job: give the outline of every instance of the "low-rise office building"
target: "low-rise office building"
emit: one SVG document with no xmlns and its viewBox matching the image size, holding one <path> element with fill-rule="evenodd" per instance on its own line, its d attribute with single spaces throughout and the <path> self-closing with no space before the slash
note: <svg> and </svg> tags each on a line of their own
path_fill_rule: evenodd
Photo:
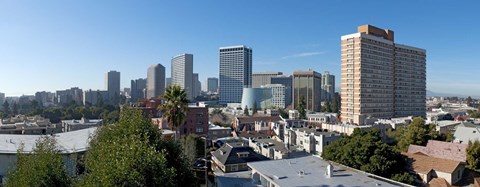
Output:
<svg viewBox="0 0 480 187">
<path fill-rule="evenodd" d="M 76 131 L 55 134 L 54 136 L 57 147 L 64 160 L 65 168 L 68 174 L 73 176 L 76 174 L 77 166 L 77 158 L 82 155 L 88 150 L 90 137 L 94 134 L 97 128 L 93 127 Z M 33 151 L 39 138 L 43 137 L 45 135 L 0 135 L 0 177 L 4 177 L 7 176 L 8 172 L 16 166 L 17 154 L 18 149 L 23 146 L 23 153 L 29 153 Z"/>
<path fill-rule="evenodd" d="M 38 116 L 32 116 L 18 115 L 13 117 L 4 119 L 0 119 L 0 134 L 50 134 L 62 132 L 61 125 L 52 124 L 49 119 Z"/>
<path fill-rule="evenodd" d="M 102 125 L 102 119 L 87 119 L 82 117 L 80 120 L 62 120 L 62 131 L 65 132 L 73 131 L 87 128 L 96 127 Z"/>
<path fill-rule="evenodd" d="M 330 162 L 326 161 L 314 156 L 306 156 L 298 158 L 285 160 L 276 160 L 257 162 L 253 162 L 246 164 L 251 168 L 252 186 L 280 187 L 297 186 L 374 186 L 391 187 L 408 186 L 408 185 L 401 183 L 368 173 Z"/>
</svg>

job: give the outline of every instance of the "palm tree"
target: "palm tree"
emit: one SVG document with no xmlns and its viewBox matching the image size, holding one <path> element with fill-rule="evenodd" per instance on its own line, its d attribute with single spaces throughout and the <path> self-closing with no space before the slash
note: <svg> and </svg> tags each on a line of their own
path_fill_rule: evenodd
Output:
<svg viewBox="0 0 480 187">
<path fill-rule="evenodd" d="M 186 113 L 188 110 L 188 105 L 189 101 L 187 98 L 187 94 L 184 89 L 177 85 L 172 85 L 167 88 L 164 94 L 160 98 L 164 99 L 164 103 L 159 106 L 160 110 L 163 112 L 163 116 L 171 126 L 175 132 L 175 139 L 177 139 L 178 128 L 185 122 L 186 118 Z"/>
</svg>

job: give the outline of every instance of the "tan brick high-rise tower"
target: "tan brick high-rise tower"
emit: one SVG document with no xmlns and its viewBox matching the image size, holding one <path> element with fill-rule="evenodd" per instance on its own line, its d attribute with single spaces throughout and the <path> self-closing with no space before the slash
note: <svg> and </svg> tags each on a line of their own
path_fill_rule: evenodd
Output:
<svg viewBox="0 0 480 187">
<path fill-rule="evenodd" d="M 358 26 L 358 32 L 353 34 L 341 36 L 341 117 L 343 122 L 348 122 L 363 125 L 368 117 L 386 119 L 394 117 L 415 116 L 425 116 L 426 82 L 426 51 L 427 50 L 394 43 L 394 32 L 390 30 L 385 30 L 369 25 Z"/>
</svg>

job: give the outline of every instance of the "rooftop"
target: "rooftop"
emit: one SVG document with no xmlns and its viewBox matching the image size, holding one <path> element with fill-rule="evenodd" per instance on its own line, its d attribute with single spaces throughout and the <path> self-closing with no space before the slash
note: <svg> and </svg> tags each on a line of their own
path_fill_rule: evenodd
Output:
<svg viewBox="0 0 480 187">
<path fill-rule="evenodd" d="M 227 143 L 223 145 L 223 146 L 212 153 L 212 157 L 213 156 L 219 160 L 222 164 L 226 165 L 231 164 L 235 164 L 251 162 L 266 160 L 268 160 L 268 158 L 255 152 L 252 148 L 248 147 L 249 146 L 242 142 L 230 142 L 232 143 Z M 249 153 L 245 155 L 247 156 L 242 157 L 238 156 L 239 152 L 240 154 Z"/>
<path fill-rule="evenodd" d="M 287 153 L 289 152 L 284 143 L 271 139 L 267 139 L 269 138 L 265 139 L 258 139 L 252 140 L 258 145 L 263 145 L 268 147 L 275 148 L 275 150 L 279 151 L 283 153 Z"/>
<path fill-rule="evenodd" d="M 319 136 L 321 135 L 329 137 L 330 136 L 340 136 L 340 134 L 335 132 L 329 132 L 317 131 L 317 129 L 313 128 L 293 128 L 293 130 L 297 131 L 297 130 L 302 132 L 309 133 L 314 133 L 314 135 Z"/>
<path fill-rule="evenodd" d="M 72 153 L 85 151 L 88 149 L 90 137 L 95 131 L 97 128 L 95 127 L 90 128 L 62 133 L 58 133 L 53 135 L 56 139 L 57 147 L 62 153 Z M 43 136 L 50 136 L 48 135 L 14 135 L 6 134 L 0 136 L 0 153 L 5 154 L 16 154 L 18 149 L 23 142 L 24 146 L 23 151 L 27 153 L 33 151 L 37 140 Z"/>
<path fill-rule="evenodd" d="M 261 121 L 270 122 L 279 121 L 282 119 L 278 116 L 242 116 L 240 117 L 236 117 L 236 118 L 239 122 L 239 124 L 246 123 L 255 123 L 257 121 Z"/>
<path fill-rule="evenodd" d="M 407 185 L 379 177 L 374 175 L 350 168 L 333 163 L 333 175 L 330 179 L 326 176 L 326 172 L 329 162 L 313 156 L 302 157 L 293 159 L 289 159 L 265 161 L 248 163 L 249 167 L 251 167 L 254 172 L 257 171 L 266 178 L 270 178 L 273 183 L 277 186 L 357 186 L 380 186 L 384 187 L 395 186 L 407 186 Z"/>
<path fill-rule="evenodd" d="M 412 165 L 413 169 L 417 172 L 426 174 L 432 170 L 439 171 L 447 173 L 452 173 L 458 166 L 462 162 L 446 159 L 437 158 L 426 155 L 422 153 L 402 153 L 408 157 L 413 160 Z"/>
<path fill-rule="evenodd" d="M 466 160 L 466 149 L 468 145 L 466 144 L 453 143 L 449 142 L 445 142 L 433 140 L 429 140 L 426 146 L 410 145 L 408 149 L 408 153 L 412 154 L 417 153 L 422 153 L 429 156 L 437 158 L 453 160 L 463 162 L 467 161 Z"/>
</svg>

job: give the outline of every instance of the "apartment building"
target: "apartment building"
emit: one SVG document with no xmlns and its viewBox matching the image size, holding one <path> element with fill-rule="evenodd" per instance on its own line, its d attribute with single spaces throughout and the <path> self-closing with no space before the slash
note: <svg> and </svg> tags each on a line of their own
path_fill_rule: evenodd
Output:
<svg viewBox="0 0 480 187">
<path fill-rule="evenodd" d="M 366 118 L 375 118 L 388 119 L 393 117 L 418 116 L 425 116 L 426 82 L 426 50 L 418 48 L 394 43 L 394 32 L 390 30 L 385 30 L 369 25 L 358 26 L 358 32 L 353 34 L 341 36 L 341 115 L 342 121 L 360 125 L 364 124 Z"/>
</svg>

